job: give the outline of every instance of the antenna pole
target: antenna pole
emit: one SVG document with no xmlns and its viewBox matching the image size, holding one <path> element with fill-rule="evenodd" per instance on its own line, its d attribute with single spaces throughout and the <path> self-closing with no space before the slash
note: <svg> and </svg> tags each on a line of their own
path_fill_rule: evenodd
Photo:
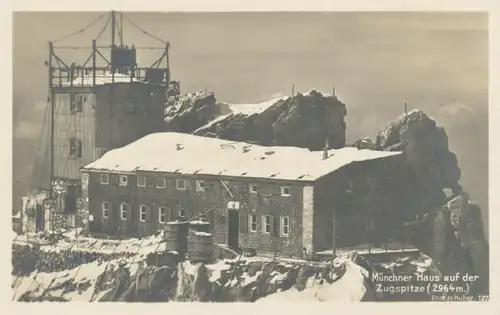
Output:
<svg viewBox="0 0 500 315">
<path fill-rule="evenodd" d="M 49 80 L 50 102 L 50 160 L 49 191 L 49 199 L 53 201 L 55 200 L 54 191 L 54 186 L 53 182 L 54 174 L 54 137 L 55 109 L 55 99 L 52 78 L 53 80 L 52 69 L 53 43 L 49 41 L 49 59 L 48 63 L 49 71 Z M 50 227 L 52 230 L 52 234 L 54 233 L 54 229 L 53 214 L 55 210 L 56 205 L 55 202 L 52 204 L 52 208 L 49 215 L 50 217 Z"/>
<path fill-rule="evenodd" d="M 112 36 L 112 48 L 116 47 L 115 46 L 115 34 L 116 20 L 115 11 L 112 11 L 111 14 L 111 22 L 112 30 L 111 28 Z"/>
<path fill-rule="evenodd" d="M 50 102 L 50 168 L 49 166 L 50 172 L 50 186 L 49 184 L 50 190 L 50 194 L 52 198 L 53 192 L 53 184 L 52 182 L 54 174 L 54 122 L 55 112 L 54 114 L 55 107 L 54 94 L 52 78 L 52 65 L 53 47 L 53 43 L 49 41 L 49 59 L 48 63 L 49 71 L 49 80 Z"/>
<path fill-rule="evenodd" d="M 93 40 L 92 43 L 92 75 L 93 85 L 91 86 L 95 87 L 96 83 L 96 40 Z"/>
<path fill-rule="evenodd" d="M 170 60 L 169 59 L 169 53 L 170 43 L 167 42 L 165 49 L 165 53 L 167 66 L 167 69 L 170 69 L 169 64 Z"/>
<path fill-rule="evenodd" d="M 111 56 L 111 65 L 112 72 L 111 74 L 112 78 L 112 82 L 114 85 L 115 73 L 116 69 L 115 68 L 114 55 L 115 57 L 115 34 L 116 22 L 116 18 L 115 11 L 112 11 L 111 14 L 112 37 Z M 112 91 L 113 87 L 113 85 L 111 88 Z"/>
<path fill-rule="evenodd" d="M 293 83 L 292 88 L 292 96 L 294 96 L 294 89 L 295 85 Z"/>
<path fill-rule="evenodd" d="M 120 46 L 123 46 L 123 14 L 124 13 L 120 12 Z"/>
<path fill-rule="evenodd" d="M 333 260 L 335 260 L 336 256 L 336 212 L 334 208 L 333 210 L 332 215 L 333 217 L 332 228 L 332 252 Z"/>
</svg>

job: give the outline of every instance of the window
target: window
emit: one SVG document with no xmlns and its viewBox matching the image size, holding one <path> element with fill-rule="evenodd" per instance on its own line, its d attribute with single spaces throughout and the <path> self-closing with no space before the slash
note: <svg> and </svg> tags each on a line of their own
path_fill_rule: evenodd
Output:
<svg viewBox="0 0 500 315">
<path fill-rule="evenodd" d="M 263 227 L 262 233 L 265 234 L 270 234 L 271 230 L 271 216 L 267 215 L 266 215 L 262 217 L 262 229 Z"/>
<path fill-rule="evenodd" d="M 289 225 L 290 225 L 289 221 L 289 217 L 281 217 L 280 224 L 281 237 L 282 236 L 289 236 Z"/>
<path fill-rule="evenodd" d="M 281 195 L 284 196 L 288 196 L 292 195 L 290 193 L 290 187 L 284 186 L 282 186 L 281 189 Z"/>
<path fill-rule="evenodd" d="M 84 95 L 82 94 L 77 94 L 74 93 L 70 94 L 70 112 L 72 113 L 81 112 L 82 110 L 84 98 Z"/>
<path fill-rule="evenodd" d="M 129 98 L 125 100 L 125 108 L 126 112 L 130 113 L 134 113 L 136 110 L 136 106 L 135 102 L 133 98 Z"/>
<path fill-rule="evenodd" d="M 181 209 L 183 208 L 179 209 L 179 217 L 185 218 L 186 214 L 185 209 Z"/>
<path fill-rule="evenodd" d="M 126 220 L 127 218 L 127 213 L 128 205 L 126 203 L 122 203 L 120 206 L 120 212 L 121 218 L 122 220 Z"/>
<path fill-rule="evenodd" d="M 197 180 L 196 183 L 196 190 L 199 191 L 204 191 L 205 189 L 205 185 L 203 180 Z"/>
<path fill-rule="evenodd" d="M 255 215 L 249 215 L 249 228 L 250 232 L 256 232 L 257 230 L 257 216 Z"/>
<path fill-rule="evenodd" d="M 165 188 L 166 186 L 166 182 L 165 178 L 159 177 L 160 178 L 156 178 L 156 187 L 159 188 Z"/>
<path fill-rule="evenodd" d="M 258 192 L 257 187 L 257 185 L 250 185 L 250 193 L 256 193 Z"/>
<path fill-rule="evenodd" d="M 146 177 L 144 176 L 138 176 L 137 179 L 137 186 L 140 187 L 145 187 L 146 185 Z"/>
<path fill-rule="evenodd" d="M 103 202 L 102 205 L 102 218 L 108 218 L 109 214 L 109 203 L 107 202 Z"/>
<path fill-rule="evenodd" d="M 367 219 L 366 224 L 366 230 L 371 231 L 373 231 L 375 226 L 375 222 L 373 218 L 369 218 L 371 219 Z"/>
<path fill-rule="evenodd" d="M 119 185 L 122 186 L 127 186 L 128 182 L 128 177 L 125 175 L 120 175 L 119 178 Z"/>
<path fill-rule="evenodd" d="M 107 174 L 101 174 L 100 181 L 100 183 L 104 185 L 108 185 L 109 183 L 109 175 Z"/>
<path fill-rule="evenodd" d="M 164 207 L 159 207 L 159 222 L 161 223 L 165 223 L 167 219 L 166 212 L 166 208 Z"/>
<path fill-rule="evenodd" d="M 69 153 L 70 157 L 79 158 L 82 156 L 82 148 L 81 141 L 77 139 L 70 139 L 69 142 Z"/>
<path fill-rule="evenodd" d="M 176 182 L 176 186 L 178 190 L 186 190 L 186 180 L 182 179 L 177 179 Z"/>
<path fill-rule="evenodd" d="M 353 186 L 353 182 L 352 181 L 348 181 L 346 184 L 346 193 L 352 193 Z"/>
<path fill-rule="evenodd" d="M 140 211 L 140 216 L 139 218 L 141 222 L 145 222 L 146 220 L 147 206 L 143 205 L 141 205 L 139 209 Z"/>
</svg>

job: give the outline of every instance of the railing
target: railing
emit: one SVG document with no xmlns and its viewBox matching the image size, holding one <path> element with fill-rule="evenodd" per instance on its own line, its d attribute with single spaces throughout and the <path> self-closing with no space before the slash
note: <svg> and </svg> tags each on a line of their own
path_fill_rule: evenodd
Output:
<svg viewBox="0 0 500 315">
<path fill-rule="evenodd" d="M 131 71 L 126 71 L 125 73 L 115 72 L 114 77 L 110 67 L 97 67 L 94 69 L 93 67 L 71 66 L 73 67 L 57 68 L 52 68 L 52 81 L 51 83 L 52 87 L 91 87 L 104 84 L 113 83 L 142 82 L 146 82 L 148 74 L 151 75 L 155 71 L 159 71 L 156 80 L 147 80 L 157 84 L 166 84 L 168 75 L 168 69 L 156 68 L 136 68 Z M 159 73 L 159 72 L 164 71 L 164 73 Z"/>
</svg>

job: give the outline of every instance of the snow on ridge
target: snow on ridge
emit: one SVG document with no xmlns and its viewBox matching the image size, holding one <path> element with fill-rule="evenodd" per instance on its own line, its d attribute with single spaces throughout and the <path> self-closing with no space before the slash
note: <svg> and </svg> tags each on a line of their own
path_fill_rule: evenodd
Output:
<svg viewBox="0 0 500 315">
<path fill-rule="evenodd" d="M 233 114 L 241 114 L 248 115 L 259 114 L 261 113 L 273 105 L 277 102 L 281 100 L 285 100 L 289 98 L 284 96 L 283 97 L 275 98 L 262 102 L 258 103 L 236 104 L 224 103 L 228 105 Z"/>
<path fill-rule="evenodd" d="M 288 97 L 280 97 L 278 98 L 274 98 L 270 100 L 258 103 L 248 104 L 232 104 L 225 102 L 219 102 L 223 106 L 227 106 L 230 112 L 231 113 L 221 115 L 195 130 L 194 133 L 199 132 L 211 127 L 215 124 L 224 120 L 231 116 L 239 114 L 249 116 L 262 113 L 273 105 L 280 100 L 284 100 Z"/>
<path fill-rule="evenodd" d="M 217 117 L 213 120 L 202 126 L 194 131 L 194 133 L 201 131 L 210 127 L 214 124 L 219 122 L 227 118 L 232 115 L 233 115 L 231 112 L 230 114 L 224 115 L 219 116 Z"/>
</svg>

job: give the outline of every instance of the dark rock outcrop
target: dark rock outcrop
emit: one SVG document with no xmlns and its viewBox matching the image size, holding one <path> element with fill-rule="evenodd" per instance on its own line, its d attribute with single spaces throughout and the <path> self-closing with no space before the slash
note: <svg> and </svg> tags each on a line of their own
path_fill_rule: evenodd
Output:
<svg viewBox="0 0 500 315">
<path fill-rule="evenodd" d="M 354 146 L 379 150 L 396 150 L 404 152 L 406 170 L 398 169 L 398 174 L 410 174 L 403 176 L 399 176 L 400 184 L 405 189 L 400 193 L 406 200 L 405 212 L 416 214 L 416 221 L 412 222 L 413 228 L 412 242 L 420 249 L 431 256 L 436 262 L 437 268 L 445 275 L 453 275 L 457 272 L 476 275 L 480 278 L 475 281 L 472 290 L 484 294 L 488 291 L 489 270 L 488 265 L 489 246 L 485 239 L 479 206 L 471 201 L 469 196 L 462 188 L 459 182 L 461 175 L 456 156 L 449 150 L 446 132 L 435 121 L 419 110 L 413 110 L 406 115 L 402 115 L 379 131 L 375 141 L 365 138 L 357 141 Z"/>
<path fill-rule="evenodd" d="M 405 115 L 400 116 L 386 127 L 380 130 L 376 138 L 374 146 L 383 150 L 400 150 L 404 152 L 406 158 L 411 165 L 418 179 L 420 187 L 425 188 L 421 193 L 423 207 L 426 208 L 442 204 L 445 198 L 442 191 L 445 187 L 451 189 L 453 193 L 458 194 L 462 191 L 459 181 L 461 174 L 456 155 L 449 151 L 448 140 L 445 130 L 423 112 L 419 110 L 414 110 Z"/>
<path fill-rule="evenodd" d="M 471 295 L 489 295 L 489 245 L 484 236 L 483 226 L 480 209 L 476 204 L 469 200 L 467 193 L 463 193 L 442 206 L 434 209 L 423 216 L 421 221 L 416 224 L 413 237 L 414 243 L 423 251 L 429 254 L 435 262 L 436 267 L 446 276 L 453 276 L 459 273 L 463 275 L 478 276 L 472 281 L 466 281 L 462 284 L 463 288 L 468 285 Z"/>
</svg>

